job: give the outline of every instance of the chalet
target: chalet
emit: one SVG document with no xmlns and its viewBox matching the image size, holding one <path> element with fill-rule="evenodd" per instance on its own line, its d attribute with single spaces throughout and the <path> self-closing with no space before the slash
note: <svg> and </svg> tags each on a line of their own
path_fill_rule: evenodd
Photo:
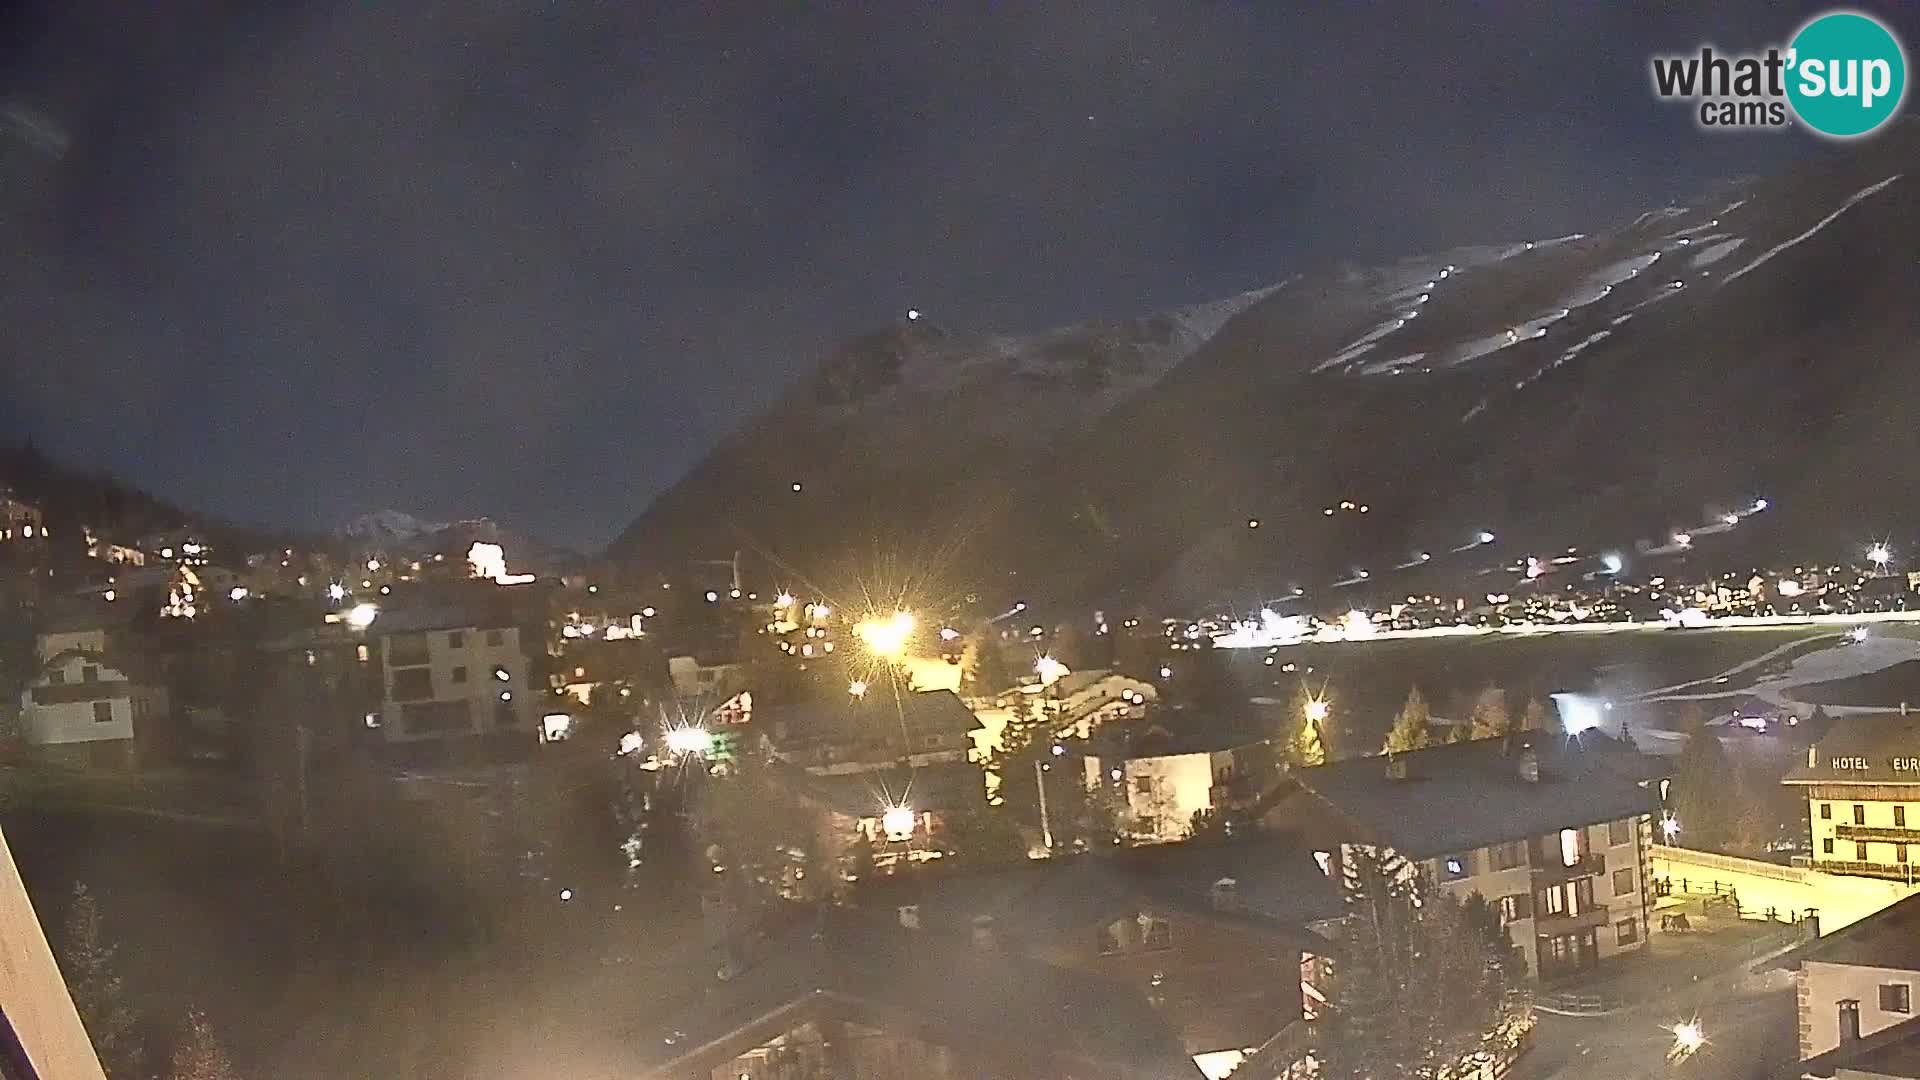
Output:
<svg viewBox="0 0 1920 1080">
<path fill-rule="evenodd" d="M 754 722 L 779 758 L 816 773 L 855 772 L 904 764 L 915 766 L 966 762 L 978 719 L 951 690 L 896 694 L 877 691 L 866 696 L 832 703 L 814 702 L 759 707 Z"/>
<path fill-rule="evenodd" d="M 1920 985 L 1920 897 L 1909 897 L 1867 918 L 1822 937 L 1794 954 L 1801 1075 L 1863 1080 L 1870 1078 L 1920 1078 L 1920 1013 L 1916 1013 L 1915 988 Z"/>
<path fill-rule="evenodd" d="M 168 693 L 160 681 L 144 674 L 130 656 L 69 647 L 43 660 L 38 672 L 21 696 L 19 727 L 24 742 L 36 757 L 64 764 L 102 768 L 130 768 L 138 764 L 168 715 Z"/>
</svg>

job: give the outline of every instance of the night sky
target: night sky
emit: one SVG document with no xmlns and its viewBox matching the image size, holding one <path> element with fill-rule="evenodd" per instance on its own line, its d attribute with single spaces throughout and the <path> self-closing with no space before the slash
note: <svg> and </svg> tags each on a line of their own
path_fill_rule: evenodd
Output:
<svg viewBox="0 0 1920 1080">
<path fill-rule="evenodd" d="M 1700 4 L 1655 19 L 1616 3 L 1047 5 L 510 3 L 476 0 L 265 4 L 51 0 L 12 7 L 0 27 L 0 95 L 54 117 L 71 140 L 62 158 L 0 140 L 0 424 L 76 464 L 106 467 L 175 500 L 238 520 L 314 528 L 385 506 L 439 519 L 483 514 L 564 544 L 596 546 L 839 340 L 919 309 L 954 328 L 1017 329 L 1154 310 L 1251 288 L 1320 264 L 1601 227 L 1730 174 L 1767 170 L 1821 145 L 1800 134 L 1707 135 L 1649 91 L 1648 54 L 1781 43 L 1816 5 Z"/>
</svg>

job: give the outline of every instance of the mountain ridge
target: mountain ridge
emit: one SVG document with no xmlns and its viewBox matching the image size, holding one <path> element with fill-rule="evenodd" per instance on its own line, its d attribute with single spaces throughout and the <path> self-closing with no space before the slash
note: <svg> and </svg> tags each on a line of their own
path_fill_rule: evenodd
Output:
<svg viewBox="0 0 1920 1080">
<path fill-rule="evenodd" d="M 939 548 L 958 578 L 998 593 L 1242 602 L 1491 528 L 1526 545 L 1621 543 L 1683 523 L 1703 505 L 1771 495 L 1784 509 L 1767 524 L 1788 534 L 1836 526 L 1833 514 L 1806 513 L 1814 497 L 1841 514 L 1907 520 L 1875 496 L 1911 488 L 1875 463 L 1875 445 L 1904 449 L 1914 440 L 1879 403 L 1920 391 L 1910 376 L 1920 279 L 1907 255 L 1920 228 L 1920 128 L 1910 121 L 1867 143 L 1811 158 L 1774 177 L 1728 182 L 1596 232 L 1470 247 L 1370 267 L 1312 271 L 1251 294 L 1215 324 L 1157 355 L 1153 374 L 1115 388 L 1083 374 L 1081 402 L 1009 365 L 991 338 L 895 328 L 848 344 L 645 512 L 609 551 L 618 562 L 653 565 L 733 545 L 788 571 L 826 574 L 845 549 Z M 1109 337 L 1064 327 L 1084 371 L 1113 367 L 1139 340 L 1152 315 Z M 993 389 L 912 380 L 933 356 L 999 377 Z M 1366 521 L 1326 520 L 1321 511 L 1350 497 L 1370 504 Z M 1045 356 L 1049 332 L 1020 337 L 1020 356 Z M 960 470 L 928 446 L 937 431 Z M 825 385 L 834 401 L 807 401 L 806 388 Z M 928 538 L 966 540 L 964 555 Z"/>
</svg>

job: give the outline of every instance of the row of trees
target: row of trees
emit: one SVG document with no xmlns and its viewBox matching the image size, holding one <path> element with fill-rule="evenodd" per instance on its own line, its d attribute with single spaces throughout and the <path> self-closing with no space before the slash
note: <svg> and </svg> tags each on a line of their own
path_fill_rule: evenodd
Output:
<svg viewBox="0 0 1920 1080">
<path fill-rule="evenodd" d="M 1383 743 L 1382 753 L 1400 753 L 1418 750 L 1444 742 L 1457 742 L 1531 732 L 1556 732 L 1560 729 L 1557 712 L 1538 697 L 1530 698 L 1518 714 L 1511 709 L 1506 690 L 1488 686 L 1472 697 L 1466 722 L 1449 725 L 1444 731 L 1436 730 L 1430 707 L 1417 684 L 1410 691 Z"/>
<path fill-rule="evenodd" d="M 56 955 L 83 1024 L 110 1079 L 130 1080 L 144 1075 L 145 1048 L 140 1031 L 140 1018 L 130 1003 L 116 963 L 117 948 L 103 933 L 98 905 L 86 886 L 77 884 Z M 203 1012 L 189 1008 L 184 1027 L 173 1048 L 166 1076 L 169 1080 L 237 1080 L 238 1074 L 230 1063 Z"/>
<path fill-rule="evenodd" d="M 1417 685 L 1412 687 L 1377 753 L 1406 753 L 1445 743 L 1506 736 L 1528 732 L 1559 732 L 1558 713 L 1540 698 L 1530 698 L 1518 712 L 1512 710 L 1506 690 L 1489 686 L 1476 693 L 1467 704 L 1466 722 L 1437 725 L 1425 696 Z M 1369 752 L 1358 743 L 1358 736 L 1342 725 L 1337 702 L 1301 682 L 1281 716 L 1280 727 L 1273 739 L 1286 763 L 1302 767 L 1322 764 L 1332 759 L 1362 755 Z"/>
</svg>

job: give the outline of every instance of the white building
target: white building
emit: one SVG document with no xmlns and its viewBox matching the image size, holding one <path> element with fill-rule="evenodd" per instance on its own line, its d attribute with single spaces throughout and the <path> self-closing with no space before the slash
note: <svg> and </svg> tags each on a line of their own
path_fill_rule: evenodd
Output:
<svg viewBox="0 0 1920 1080">
<path fill-rule="evenodd" d="M 1126 811 L 1122 827 L 1133 840 L 1145 842 L 1174 842 L 1192 835 L 1196 814 L 1250 802 L 1258 793 L 1251 785 L 1254 775 L 1257 741 L 1225 732 L 1188 732 L 1176 735 L 1157 727 L 1127 742 L 1124 748 L 1111 746 L 1083 758 L 1084 780 L 1089 789 L 1108 783 L 1123 791 Z"/>
<path fill-rule="evenodd" d="M 731 661 L 706 662 L 693 655 L 669 656 L 667 663 L 668 671 L 676 696 L 688 699 L 716 699 L 730 697 L 746 688 L 746 669 L 744 664 Z"/>
<path fill-rule="evenodd" d="M 504 619 L 482 617 L 470 612 L 425 610 L 382 614 L 372 626 L 379 637 L 386 682 L 379 725 L 385 740 L 395 742 L 450 738 L 506 732 L 534 734 L 544 709 L 534 675 L 529 643 L 521 628 Z"/>
<path fill-rule="evenodd" d="M 1153 684 L 1111 671 L 1089 670 L 1066 673 L 1050 683 L 1034 683 L 1017 688 L 1001 696 L 1000 705 L 1009 706 L 1020 697 L 1029 698 L 1041 714 L 1056 722 L 1054 730 L 1059 737 L 1088 738 L 1107 721 L 1143 716 L 1148 705 L 1157 701 L 1159 692 Z"/>
<path fill-rule="evenodd" d="M 65 764 L 125 768 L 138 763 L 137 741 L 168 713 L 166 689 L 149 681 L 132 679 L 121 664 L 110 663 L 103 652 L 80 648 L 66 648 L 45 659 L 21 699 L 20 731 L 23 739 L 36 754 Z"/>
<path fill-rule="evenodd" d="M 1915 1018 L 1915 988 L 1920 985 L 1920 897 L 1912 897 L 1817 940 L 1799 953 L 1796 976 L 1799 1046 L 1802 1075 L 1854 1078 L 1920 1077 L 1920 1021 Z"/>
</svg>

